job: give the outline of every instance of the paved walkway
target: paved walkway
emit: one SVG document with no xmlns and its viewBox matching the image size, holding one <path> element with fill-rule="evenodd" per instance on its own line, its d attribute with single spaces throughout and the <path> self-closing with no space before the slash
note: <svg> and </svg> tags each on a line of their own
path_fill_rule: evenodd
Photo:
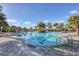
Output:
<svg viewBox="0 0 79 59">
<path fill-rule="evenodd" d="M 77 56 L 78 55 L 79 57 L 79 45 L 78 47 L 79 43 L 78 41 L 73 42 L 75 43 L 75 42 L 77 43 L 73 45 L 76 46 L 74 48 L 70 48 L 66 46 L 54 47 L 33 47 L 26 44 L 22 41 L 20 40 L 16 41 L 14 41 L 8 42 L 4 44 L 0 44 L 0 55 L 5 56 L 65 56 L 69 55 L 73 56 L 73 55 Z"/>
</svg>

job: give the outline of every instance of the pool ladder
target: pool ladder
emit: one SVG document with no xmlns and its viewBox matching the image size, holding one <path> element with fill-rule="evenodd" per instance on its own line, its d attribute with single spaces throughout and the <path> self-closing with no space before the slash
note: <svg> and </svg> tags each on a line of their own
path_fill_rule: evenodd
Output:
<svg viewBox="0 0 79 59">
<path fill-rule="evenodd" d="M 56 40 L 56 45 L 58 48 L 59 44 L 60 43 L 62 42 L 63 39 L 64 43 L 63 45 L 67 45 L 69 47 L 73 47 L 73 40 L 72 36 L 65 36 L 63 37 L 58 37 Z"/>
</svg>

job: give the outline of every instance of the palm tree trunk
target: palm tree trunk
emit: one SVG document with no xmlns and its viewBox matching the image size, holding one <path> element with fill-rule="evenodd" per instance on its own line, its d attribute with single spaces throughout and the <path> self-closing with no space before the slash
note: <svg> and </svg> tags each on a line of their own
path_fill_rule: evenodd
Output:
<svg viewBox="0 0 79 59">
<path fill-rule="evenodd" d="M 1 32 L 3 31 L 3 23 L 2 21 Z"/>
<path fill-rule="evenodd" d="M 1 26 L 1 33 L 3 30 L 3 26 Z"/>
<path fill-rule="evenodd" d="M 79 35 L 79 28 L 77 31 L 78 37 Z"/>
<path fill-rule="evenodd" d="M 0 27 L 0 33 L 1 31 L 1 25 Z"/>
</svg>

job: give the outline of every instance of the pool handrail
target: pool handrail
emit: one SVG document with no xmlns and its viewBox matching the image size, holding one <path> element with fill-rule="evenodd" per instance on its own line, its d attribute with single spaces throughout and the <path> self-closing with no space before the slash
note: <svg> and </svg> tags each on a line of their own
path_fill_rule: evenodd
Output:
<svg viewBox="0 0 79 59">
<path fill-rule="evenodd" d="M 64 40 L 65 44 L 68 45 L 69 48 L 70 46 L 73 47 L 73 40 L 72 36 L 68 35 L 69 36 L 59 37 Z M 65 40 L 66 37 L 66 42 Z"/>
</svg>

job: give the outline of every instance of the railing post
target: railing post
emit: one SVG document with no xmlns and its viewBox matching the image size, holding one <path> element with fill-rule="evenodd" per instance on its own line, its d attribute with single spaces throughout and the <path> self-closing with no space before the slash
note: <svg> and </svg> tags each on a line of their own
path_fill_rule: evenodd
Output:
<svg viewBox="0 0 79 59">
<path fill-rule="evenodd" d="M 56 38 L 56 45 L 58 48 L 58 40 L 57 42 L 58 38 Z"/>
</svg>

